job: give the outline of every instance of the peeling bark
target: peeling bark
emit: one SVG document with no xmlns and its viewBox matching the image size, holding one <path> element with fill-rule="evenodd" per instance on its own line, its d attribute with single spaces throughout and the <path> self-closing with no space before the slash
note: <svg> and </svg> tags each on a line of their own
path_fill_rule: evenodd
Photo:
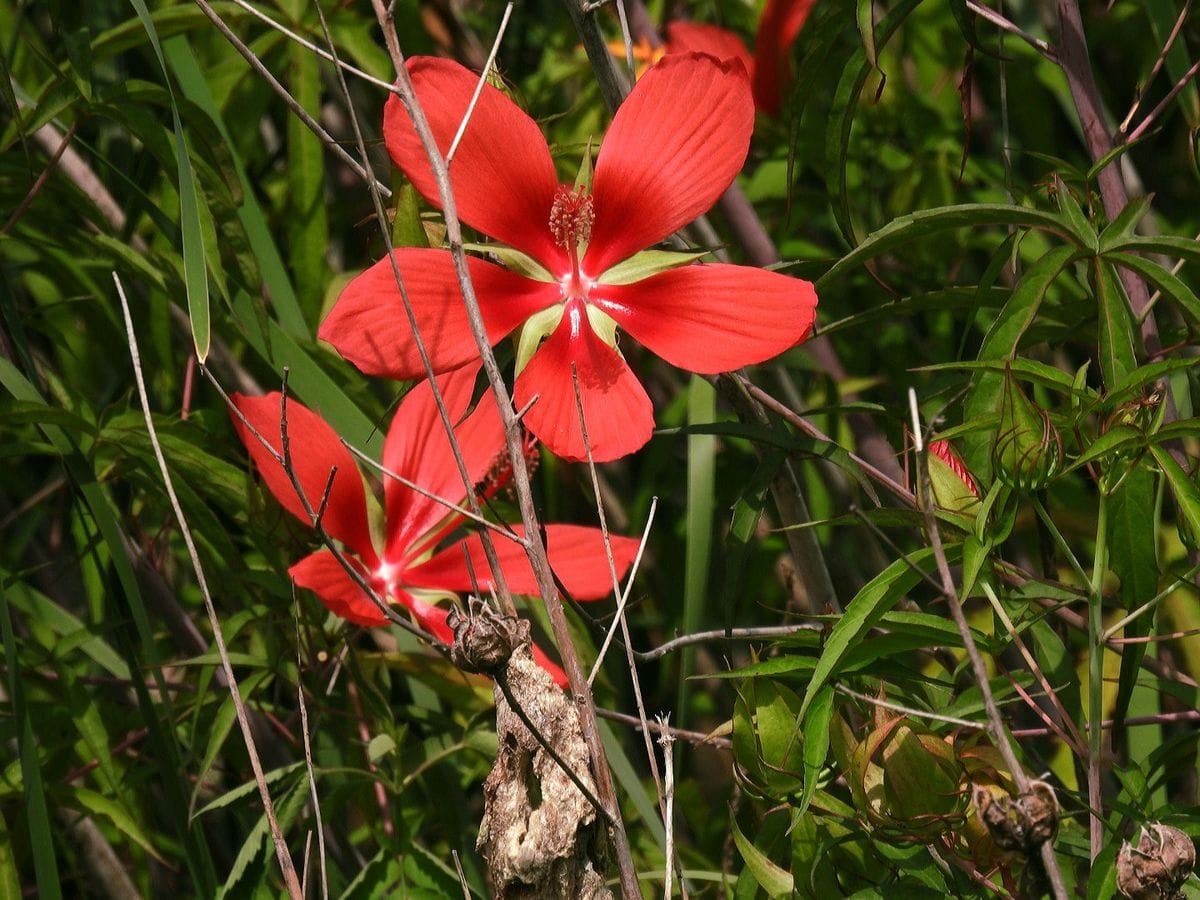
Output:
<svg viewBox="0 0 1200 900">
<path fill-rule="evenodd" d="M 523 900 L 535 898 L 570 898 L 574 900 L 609 900 L 612 896 L 604 881 L 606 841 L 602 822 L 592 802 L 562 768 L 565 764 L 595 797 L 587 750 L 576 709 L 532 657 L 528 622 L 498 615 L 476 600 L 465 618 L 454 614 L 449 622 L 456 635 L 451 655 L 461 667 L 491 675 L 496 680 L 495 695 L 499 750 L 484 787 L 485 809 L 476 846 L 486 859 L 494 893 L 499 900 Z M 509 703 L 509 698 L 518 704 L 525 717 L 560 758 L 555 760 Z"/>
</svg>

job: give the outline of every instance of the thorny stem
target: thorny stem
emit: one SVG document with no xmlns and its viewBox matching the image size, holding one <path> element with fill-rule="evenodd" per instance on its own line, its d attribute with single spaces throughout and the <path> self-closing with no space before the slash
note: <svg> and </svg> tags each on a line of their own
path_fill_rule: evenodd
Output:
<svg viewBox="0 0 1200 900">
<path fill-rule="evenodd" d="M 302 900 L 303 895 L 291 855 L 278 823 L 238 683 L 234 674 L 219 620 L 193 538 L 177 496 L 154 426 L 140 360 L 140 354 L 127 299 L 119 276 L 113 271 L 113 278 L 121 305 L 139 397 L 148 433 L 170 502 L 191 560 L 195 576 L 203 597 L 236 715 L 263 806 L 279 865 L 290 897 L 294 900 Z"/>
<path fill-rule="evenodd" d="M 578 705 L 581 728 L 590 753 L 597 793 L 606 811 L 623 893 L 631 898 L 640 896 L 640 887 L 595 716 L 591 694 L 574 645 L 540 531 L 522 444 L 521 427 L 515 416 L 510 397 L 493 354 L 465 259 L 461 228 L 446 166 L 417 98 L 402 55 L 394 25 L 381 0 L 371 0 L 397 74 L 396 92 L 407 109 L 432 168 L 447 229 L 447 238 L 471 329 L 503 420 L 522 520 L 530 541 L 526 551 L 536 577 L 568 679 Z"/>
<path fill-rule="evenodd" d="M 988 671 L 966 620 L 948 563 L 935 517 L 931 479 L 923 434 L 920 424 L 916 393 L 910 387 L 909 396 L 917 458 L 916 475 L 927 534 L 935 557 L 943 595 L 961 637 L 981 694 L 990 725 L 989 731 L 1011 774 L 1019 792 L 1023 795 L 1029 791 L 1029 780 L 1011 745 L 990 686 Z M 1068 896 L 1051 842 L 1041 843 L 1039 850 L 1044 869 L 1056 900 L 1067 900 Z"/>
</svg>

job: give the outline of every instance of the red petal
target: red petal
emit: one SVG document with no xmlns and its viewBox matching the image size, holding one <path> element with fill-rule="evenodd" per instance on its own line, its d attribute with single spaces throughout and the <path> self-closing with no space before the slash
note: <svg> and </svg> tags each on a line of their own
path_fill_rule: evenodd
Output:
<svg viewBox="0 0 1200 900">
<path fill-rule="evenodd" d="M 754 57 L 756 63 L 753 73 L 753 94 L 758 110 L 772 116 L 777 114 L 782 104 L 782 94 L 791 81 L 789 64 L 790 48 L 806 21 L 817 0 L 768 0 L 756 34 Z"/>
<path fill-rule="evenodd" d="M 445 590 L 462 593 L 478 591 L 486 596 L 495 583 L 479 535 L 471 534 L 436 554 L 424 563 L 406 570 L 402 577 L 403 583 L 416 587 Z M 494 536 L 493 541 L 505 580 L 511 592 L 519 594 L 536 595 L 540 593 L 534 574 L 523 547 L 515 542 L 500 536 Z M 470 554 L 470 569 L 467 565 L 466 553 Z"/>
<path fill-rule="evenodd" d="M 549 218 L 558 180 L 547 145 L 536 123 L 500 91 L 486 83 L 449 167 L 458 214 L 463 222 L 538 259 L 554 272 L 562 268 L 563 252 L 555 243 L 549 228 Z M 441 152 L 445 154 L 461 124 L 479 77 L 454 61 L 416 56 L 406 63 L 419 100 Z M 393 159 L 417 189 L 430 203 L 441 206 L 432 170 L 411 121 L 399 98 L 393 94 L 386 103 L 383 128 L 386 145 Z"/>
<path fill-rule="evenodd" d="M 356 277 L 347 285 L 318 331 L 318 337 L 332 344 L 341 355 L 367 374 L 405 380 L 426 376 L 390 260 L 386 257 Z M 396 249 L 394 255 L 423 341 L 435 372 L 450 371 L 478 358 L 478 349 L 471 332 L 451 255 L 446 250 Z M 559 299 L 559 286 L 528 279 L 478 258 L 468 257 L 468 267 L 490 341 L 495 344 L 525 319 Z"/>
<path fill-rule="evenodd" d="M 426 603 L 420 599 L 409 597 L 404 604 L 411 610 L 414 619 L 420 624 L 423 629 L 432 635 L 443 644 L 449 645 L 453 643 L 453 632 L 445 622 L 449 614 L 449 609 Z"/>
<path fill-rule="evenodd" d="M 649 440 L 654 426 L 652 407 L 644 389 L 620 355 L 596 336 L 579 304 L 569 304 L 558 327 L 534 354 L 514 385 L 514 401 L 519 410 L 536 394 L 540 397 L 523 419 L 525 425 L 554 454 L 575 462 L 586 458 L 572 375 L 572 362 L 577 368 L 580 390 L 594 461 L 599 462 L 614 460 L 637 450 Z"/>
<path fill-rule="evenodd" d="M 401 403 L 393 420 L 384 445 L 383 464 L 388 470 L 404 477 L 439 497 L 461 505 L 467 493 L 429 383 L 421 382 L 413 388 Z M 438 382 L 473 487 L 484 477 L 504 447 L 504 433 L 495 399 L 490 390 L 485 391 L 476 408 L 466 420 L 461 420 L 471 400 L 477 367 L 472 364 L 440 378 Z M 446 506 L 416 492 L 396 480 L 385 476 L 386 518 L 388 535 L 385 556 L 389 561 L 401 562 L 406 551 L 439 522 L 453 513 Z"/>
<path fill-rule="evenodd" d="M 612 593 L 612 580 L 605 552 L 602 531 L 592 527 L 558 524 L 545 526 L 548 555 L 555 575 L 574 599 L 582 601 L 601 600 Z M 479 535 L 472 534 L 403 574 L 403 581 L 408 585 L 461 592 L 481 591 L 486 594 L 495 585 Z M 502 537 L 494 537 L 493 541 L 509 590 L 514 593 L 535 596 L 540 594 L 540 588 L 524 549 L 520 544 Z M 618 578 L 623 578 L 636 555 L 638 540 L 610 534 L 610 541 Z M 464 546 L 469 553 L 475 580 L 474 585 L 464 557 Z M 522 536 L 525 532 L 520 526 L 513 529 Z"/>
<path fill-rule="evenodd" d="M 574 599 L 582 601 L 599 600 L 612 594 L 613 585 L 602 533 L 598 528 L 560 524 L 546 526 L 547 550 L 553 570 L 567 591 Z M 637 553 L 639 541 L 633 538 L 610 534 L 610 544 L 618 578 L 623 580 Z"/>
<path fill-rule="evenodd" d="M 360 474 L 349 452 L 340 442 L 332 427 L 318 415 L 290 397 L 287 403 L 287 421 L 292 468 L 313 512 L 318 511 L 332 470 L 336 468 L 321 522 L 328 534 L 350 547 L 373 566 L 376 558 L 369 531 L 365 495 Z M 269 489 L 284 508 L 306 524 L 311 524 L 311 519 L 284 468 L 232 410 L 231 417 L 236 432 L 247 448 Z M 281 455 L 281 393 L 274 392 L 265 396 L 232 395 L 232 401 L 252 428 Z"/>
<path fill-rule="evenodd" d="M 554 573 L 572 597 L 578 600 L 602 600 L 612 593 L 612 580 L 604 547 L 604 537 L 599 528 L 566 524 L 550 524 L 546 529 L 546 550 Z M 403 582 L 414 587 L 435 588 L 463 593 L 479 590 L 486 594 L 494 585 L 479 534 L 472 534 L 418 566 L 404 572 Z M 523 546 L 505 538 L 492 538 L 505 579 L 512 593 L 534 596 L 542 593 Z M 617 567 L 617 578 L 623 578 L 637 555 L 637 540 L 613 534 L 608 536 L 612 546 L 612 558 Z M 476 572 L 474 585 L 463 556 L 463 546 L 470 554 L 470 567 Z M 516 526 L 515 533 L 523 535 L 524 529 Z"/>
<path fill-rule="evenodd" d="M 335 614 L 355 624 L 370 627 L 386 625 L 388 620 L 357 583 L 352 579 L 332 553 L 326 549 L 309 555 L 291 567 L 289 573 L 297 586 L 312 590 L 329 610 Z M 351 561 L 366 577 L 366 572 L 356 559 Z"/>
<path fill-rule="evenodd" d="M 704 374 L 723 372 L 768 359 L 798 343 L 811 332 L 817 299 L 811 283 L 753 267 L 706 263 L 672 269 L 628 285 L 593 287 L 591 298 L 636 340 L 677 367 Z"/>
<path fill-rule="evenodd" d="M 556 685 L 561 688 L 565 688 L 568 684 L 568 680 L 563 670 L 547 656 L 536 643 L 532 643 L 532 654 L 534 659 L 542 668 L 548 672 Z"/>
<path fill-rule="evenodd" d="M 708 209 L 733 180 L 745 160 L 754 123 L 754 111 L 747 73 L 740 61 L 690 53 L 668 55 L 643 76 L 617 112 L 600 149 L 593 180 L 594 220 L 584 270 L 596 277 L 616 263 L 672 234 Z"/>
<path fill-rule="evenodd" d="M 673 20 L 666 27 L 666 43 L 669 53 L 690 52 L 700 52 L 722 59 L 736 58 L 740 60 L 748 72 L 753 72 L 753 63 L 750 53 L 740 37 L 732 31 L 715 25 L 698 23 L 681 20 Z"/>
</svg>

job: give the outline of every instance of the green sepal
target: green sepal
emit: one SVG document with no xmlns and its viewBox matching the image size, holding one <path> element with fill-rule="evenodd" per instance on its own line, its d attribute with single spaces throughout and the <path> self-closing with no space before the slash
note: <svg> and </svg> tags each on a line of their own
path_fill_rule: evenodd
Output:
<svg viewBox="0 0 1200 900">
<path fill-rule="evenodd" d="M 464 243 L 462 248 L 472 252 L 489 254 L 497 258 L 505 267 L 518 274 L 533 280 L 550 283 L 559 280 L 540 263 L 532 257 L 517 250 L 500 244 Z"/>
<path fill-rule="evenodd" d="M 708 254 L 710 251 L 699 251 L 683 252 L 656 250 L 646 250 L 613 266 L 601 275 L 598 281 L 607 285 L 620 285 L 633 283 L 659 273 L 691 263 Z"/>
<path fill-rule="evenodd" d="M 518 334 L 515 367 L 515 375 L 519 376 L 543 340 L 554 332 L 561 320 L 564 312 L 564 305 L 556 304 L 533 315 L 522 325 Z"/>
</svg>

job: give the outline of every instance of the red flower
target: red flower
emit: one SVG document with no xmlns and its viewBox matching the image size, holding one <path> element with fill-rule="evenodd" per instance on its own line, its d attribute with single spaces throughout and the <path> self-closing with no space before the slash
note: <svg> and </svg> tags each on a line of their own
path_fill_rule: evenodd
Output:
<svg viewBox="0 0 1200 900">
<path fill-rule="evenodd" d="M 758 109 L 768 115 L 776 115 L 782 105 L 783 92 L 791 82 L 790 65 L 790 50 L 817 0 L 768 0 L 756 34 L 754 55 L 753 90 Z"/>
<path fill-rule="evenodd" d="M 546 271 L 535 278 L 471 257 L 469 267 L 490 341 L 494 343 L 537 314 L 527 331 L 514 392 L 518 407 L 539 398 L 523 421 L 556 455 L 575 460 L 586 458 L 572 380 L 575 365 L 594 459 L 606 462 L 639 449 L 652 435 L 653 416 L 649 398 L 615 346 L 617 326 L 673 365 L 701 374 L 719 373 L 766 360 L 802 340 L 811 330 L 817 300 L 810 283 L 755 268 L 715 264 L 679 266 L 626 284 L 613 267 L 678 230 L 708 209 L 732 181 L 745 159 L 754 117 L 748 78 L 741 62 L 694 54 L 669 56 L 647 73 L 618 111 L 600 149 L 590 194 L 560 186 L 546 142 L 535 123 L 498 90 L 486 85 L 452 162 L 451 175 L 459 214 L 464 222 L 529 256 Z M 384 259 L 349 283 L 318 333 L 364 372 L 406 380 L 423 372 L 389 260 Z M 394 254 L 434 369 L 445 372 L 478 358 L 448 251 L 400 248 Z M 446 151 L 463 117 L 478 77 L 452 61 L 415 57 L 407 65 L 440 149 Z M 436 182 L 401 101 L 392 96 L 385 109 L 384 134 L 392 158 L 425 198 L 437 204 Z"/>
<path fill-rule="evenodd" d="M 632 47 L 635 62 L 656 62 L 668 54 L 687 52 L 702 52 L 721 59 L 734 58 L 740 59 L 751 76 L 754 101 L 759 112 L 772 117 L 779 114 L 784 94 L 791 82 L 790 51 L 817 0 L 768 0 L 760 21 L 755 41 L 755 52 L 752 58 L 741 38 L 734 32 L 716 25 L 674 20 L 666 25 L 663 45 L 652 49 L 646 41 Z M 609 47 L 618 58 L 625 58 L 624 42 L 611 42 Z"/>
<path fill-rule="evenodd" d="M 453 637 L 445 622 L 448 610 L 434 604 L 445 596 L 473 590 L 464 547 L 481 590 L 492 586 L 491 573 L 478 535 L 470 535 L 438 551 L 437 544 L 465 521 L 463 516 L 391 478 L 384 480 L 385 526 L 382 553 L 372 538 L 363 482 L 351 455 L 325 420 L 302 404 L 288 400 L 287 422 L 292 463 L 308 503 L 317 511 L 332 470 L 336 469 L 321 523 L 328 534 L 346 547 L 346 554 L 380 596 L 406 607 L 425 630 L 447 645 Z M 382 466 L 438 497 L 460 503 L 466 494 L 428 382 L 413 387 L 398 409 L 385 440 Z M 488 392 L 465 420 L 474 382 L 474 370 L 462 369 L 438 379 L 447 408 L 471 479 L 478 484 L 505 467 L 503 428 L 493 396 Z M 548 525 L 545 529 L 551 563 L 563 586 L 578 600 L 597 600 L 611 591 L 612 582 L 600 531 L 573 525 Z M 297 585 L 312 590 L 332 612 L 363 627 L 385 625 L 388 620 L 327 548 L 299 560 L 288 571 Z M 233 423 L 272 494 L 289 513 L 310 524 L 308 513 L 282 465 L 234 414 Z M 278 451 L 281 441 L 281 395 L 274 393 L 264 396 L 233 395 L 234 404 L 251 426 Z M 494 541 L 507 584 L 514 593 L 538 594 L 538 584 L 523 549 L 515 542 L 500 538 Z M 636 552 L 637 540 L 612 535 L 611 545 L 619 576 L 625 574 Z M 564 674 L 535 647 L 535 655 L 562 685 Z"/>
</svg>

